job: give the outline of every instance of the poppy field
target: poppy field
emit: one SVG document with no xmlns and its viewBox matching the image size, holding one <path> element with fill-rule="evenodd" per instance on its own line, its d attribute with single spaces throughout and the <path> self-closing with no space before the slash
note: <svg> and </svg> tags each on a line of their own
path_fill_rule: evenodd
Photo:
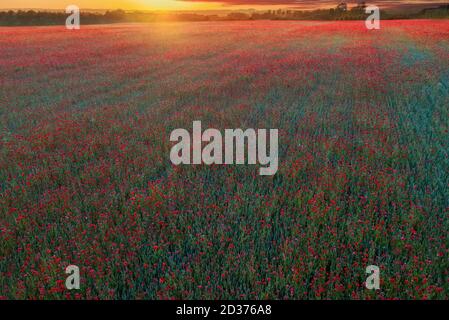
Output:
<svg viewBox="0 0 449 320">
<path fill-rule="evenodd" d="M 82 26 L 80 30 L 66 30 L 63 26 L 0 28 L 0 299 L 448 299 L 449 290 L 449 20 L 394 20 L 381 22 L 381 30 L 367 30 L 363 21 L 328 22 L 308 21 L 176 22 Z M 193 120 L 213 128 L 274 128 L 279 130 L 279 169 L 273 176 L 260 176 L 256 165 L 173 165 L 170 161 L 170 132 L 177 128 L 191 128 Z M 69 265 L 80 266 L 80 290 L 66 290 L 64 269 Z M 371 264 L 380 267 L 380 290 L 367 290 L 365 268 Z"/>
</svg>

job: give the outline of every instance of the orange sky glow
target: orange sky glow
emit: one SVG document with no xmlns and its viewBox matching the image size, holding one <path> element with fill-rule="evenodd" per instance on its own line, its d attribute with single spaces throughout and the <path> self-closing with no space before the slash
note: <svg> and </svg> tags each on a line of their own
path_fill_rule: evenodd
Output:
<svg viewBox="0 0 449 320">
<path fill-rule="evenodd" d="M 0 0 L 0 9 L 18 9 L 22 8 L 45 9 L 63 9 L 70 4 L 74 4 L 78 6 L 82 9 L 113 9 L 136 10 L 202 10 L 245 9 L 249 8 L 258 9 L 270 9 L 290 7 L 300 9 L 311 9 L 333 7 L 340 1 L 326 0 L 17 0 L 13 1 L 9 0 Z M 431 3 L 443 2 L 436 0 L 377 0 L 372 1 L 365 1 L 368 3 L 388 6 L 393 5 L 407 5 L 421 3 Z M 358 2 L 356 0 L 348 0 L 349 4 Z"/>
<path fill-rule="evenodd" d="M 90 9 L 118 9 L 118 8 L 126 10 L 179 10 L 186 9 L 190 10 L 201 9 L 223 9 L 224 4 L 216 2 L 192 2 L 176 0 L 93 0 L 17 0 L 13 1 L 7 0 L 0 0 L 0 8 L 27 8 L 64 9 L 67 5 L 74 4 L 81 8 Z"/>
</svg>

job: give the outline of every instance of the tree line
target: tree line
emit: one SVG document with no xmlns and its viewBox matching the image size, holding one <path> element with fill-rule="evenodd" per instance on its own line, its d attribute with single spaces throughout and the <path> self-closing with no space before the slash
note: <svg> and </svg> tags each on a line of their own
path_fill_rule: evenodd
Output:
<svg viewBox="0 0 449 320">
<path fill-rule="evenodd" d="M 222 16 L 210 14 L 188 13 L 159 13 L 139 11 L 128 12 L 123 10 L 119 10 L 107 11 L 103 13 L 89 12 L 81 12 L 80 16 L 82 24 L 101 24 L 135 22 L 178 21 L 211 21 L 244 20 L 365 20 L 369 14 L 365 13 L 365 5 L 363 2 L 350 9 L 345 3 L 340 3 L 336 8 L 307 11 L 293 10 L 270 10 L 263 12 L 257 11 L 252 13 L 236 12 L 232 12 L 226 15 Z M 8 11 L 0 11 L 0 26 L 21 26 L 44 25 L 64 25 L 67 18 L 68 14 L 64 12 L 57 12 L 26 10 Z M 392 13 L 381 9 L 381 16 L 383 20 L 392 19 L 408 19 L 449 18 L 449 5 L 442 5 L 438 7 L 425 9 L 415 13 Z"/>
</svg>

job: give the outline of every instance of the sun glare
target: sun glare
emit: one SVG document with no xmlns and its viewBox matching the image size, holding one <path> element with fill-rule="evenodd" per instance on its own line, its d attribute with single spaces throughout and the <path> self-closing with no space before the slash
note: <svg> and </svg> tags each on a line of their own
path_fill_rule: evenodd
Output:
<svg viewBox="0 0 449 320">
<path fill-rule="evenodd" d="M 186 9 L 209 9 L 216 8 L 217 4 L 184 1 L 174 0 L 141 0 L 142 6 L 149 8 L 147 9 L 163 10 Z"/>
</svg>

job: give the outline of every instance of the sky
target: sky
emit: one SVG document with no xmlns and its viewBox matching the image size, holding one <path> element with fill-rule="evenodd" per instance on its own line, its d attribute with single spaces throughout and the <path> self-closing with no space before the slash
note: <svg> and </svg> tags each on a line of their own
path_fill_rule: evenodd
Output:
<svg viewBox="0 0 449 320">
<path fill-rule="evenodd" d="M 63 9 L 70 4 L 74 4 L 83 9 L 111 9 L 138 10 L 198 10 L 231 9 L 245 9 L 250 8 L 267 10 L 271 8 L 287 7 L 301 9 L 313 9 L 323 7 L 334 7 L 340 0 L 13 0 L 0 0 L 0 9 L 7 9 L 11 8 L 15 9 L 24 8 L 49 9 Z M 408 6 L 412 4 L 421 4 L 425 3 L 429 4 L 442 3 L 442 0 L 373 0 L 366 3 L 387 7 L 395 7 Z M 358 2 L 356 0 L 346 0 L 349 4 Z"/>
</svg>

